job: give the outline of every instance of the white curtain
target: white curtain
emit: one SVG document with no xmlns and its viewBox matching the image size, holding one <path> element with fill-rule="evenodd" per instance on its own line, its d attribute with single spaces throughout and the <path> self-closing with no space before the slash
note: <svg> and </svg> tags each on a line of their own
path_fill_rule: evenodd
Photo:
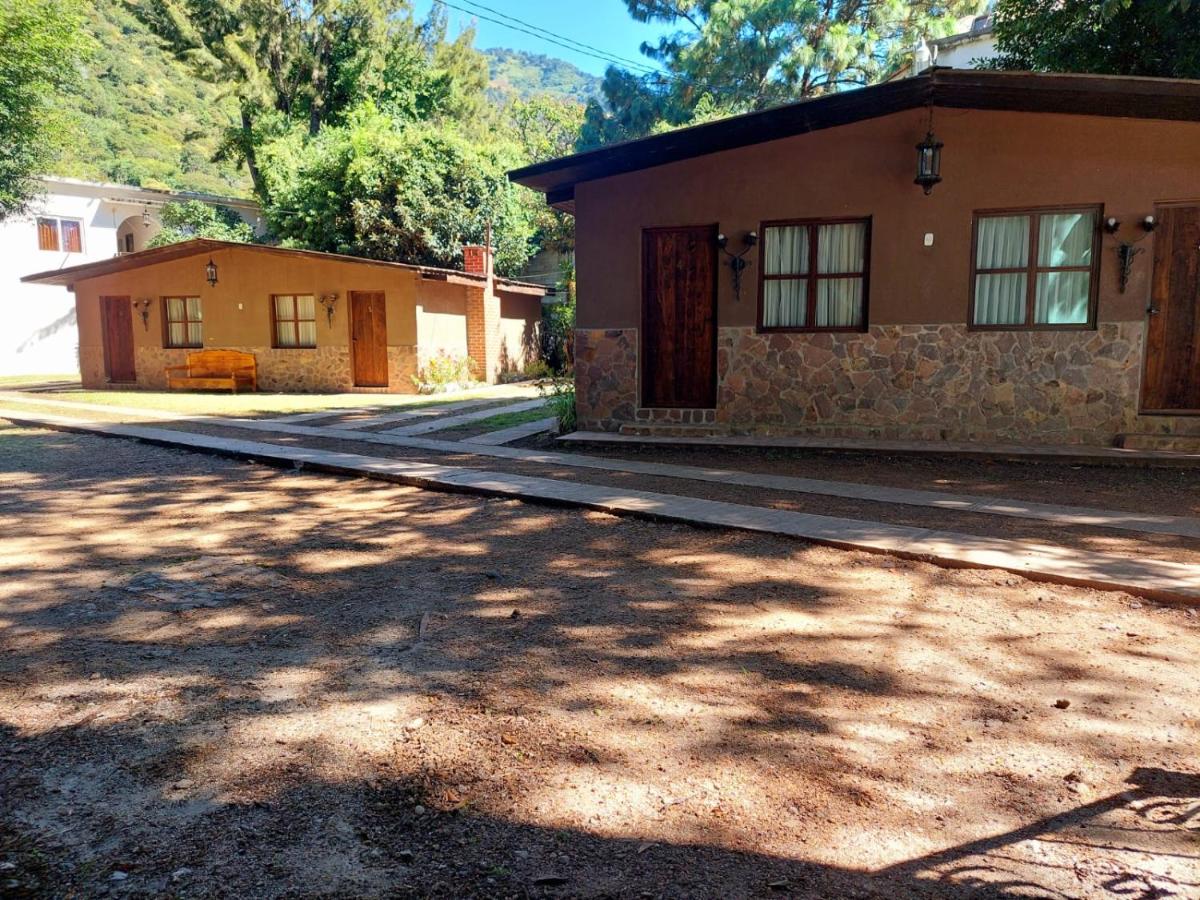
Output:
<svg viewBox="0 0 1200 900">
<path fill-rule="evenodd" d="M 1008 216 L 1004 217 L 987 217 L 978 219 L 976 241 L 976 268 L 981 269 L 1015 268 L 1028 266 L 1030 216 Z M 1001 274 L 980 274 L 976 275 L 974 321 L 978 325 L 1016 325 L 1024 323 L 1027 286 L 1027 275 L 1023 273 L 1005 273 Z"/>
<path fill-rule="evenodd" d="M 166 298 L 168 341 L 172 347 L 202 346 L 202 318 L 200 298 L 190 297 L 188 298 Z"/>
<path fill-rule="evenodd" d="M 763 327 L 802 327 L 806 325 L 807 305 L 807 279 L 769 279 L 764 282 Z"/>
<path fill-rule="evenodd" d="M 1095 212 L 1076 213 L 1044 214 L 1039 221 L 1038 266 L 1046 267 L 1091 266 L 1093 239 L 1097 225 Z M 1090 272 L 1063 272 L 1040 272 L 1037 277 L 1034 318 L 1036 324 L 1085 324 L 1088 319 L 1088 304 L 1090 293 Z"/>
<path fill-rule="evenodd" d="M 301 295 L 296 298 L 299 339 L 299 346 L 304 347 L 316 347 L 315 298 L 311 295 Z"/>
<path fill-rule="evenodd" d="M 294 315 L 294 297 L 290 295 L 276 295 L 274 299 L 275 311 L 276 346 L 283 348 L 295 346 L 296 340 L 295 328 L 293 323 Z"/>
<path fill-rule="evenodd" d="M 809 253 L 808 246 L 808 230 L 806 226 L 772 226 L 765 229 L 765 275 L 786 275 L 807 274 Z"/>
<path fill-rule="evenodd" d="M 863 273 L 865 268 L 866 223 L 844 223 L 819 226 L 817 248 L 819 274 Z M 862 323 L 863 278 L 854 278 L 820 279 L 817 286 L 816 327 L 855 327 Z"/>
<path fill-rule="evenodd" d="M 197 297 L 188 297 L 186 301 L 188 324 L 188 343 L 197 346 L 202 345 L 202 317 L 201 300 Z"/>
</svg>

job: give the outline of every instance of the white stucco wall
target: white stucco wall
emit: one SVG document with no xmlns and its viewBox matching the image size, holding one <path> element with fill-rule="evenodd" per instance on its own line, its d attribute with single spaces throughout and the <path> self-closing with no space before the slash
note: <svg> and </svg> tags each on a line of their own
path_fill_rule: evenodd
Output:
<svg viewBox="0 0 1200 900">
<path fill-rule="evenodd" d="M 24 284 L 19 280 L 25 275 L 111 258 L 124 248 L 124 234 L 133 235 L 133 250 L 144 249 L 146 242 L 159 231 L 158 211 L 165 202 L 207 198 L 192 194 L 176 194 L 133 187 L 45 178 L 46 192 L 29 215 L 0 221 L 0 374 L 65 374 L 78 372 L 78 340 L 73 296 L 63 287 Z M 39 250 L 36 220 L 40 216 L 78 220 L 82 226 L 82 250 L 78 253 Z M 228 201 L 221 204 L 232 207 L 247 222 L 261 230 L 257 207 L 246 201 Z M 143 223 L 143 210 L 150 214 L 150 226 Z"/>
</svg>

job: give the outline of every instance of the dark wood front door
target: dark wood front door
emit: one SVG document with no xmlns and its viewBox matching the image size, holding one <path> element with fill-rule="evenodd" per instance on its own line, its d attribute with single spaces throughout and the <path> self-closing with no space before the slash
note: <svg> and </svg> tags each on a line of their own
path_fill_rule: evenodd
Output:
<svg viewBox="0 0 1200 900">
<path fill-rule="evenodd" d="M 381 292 L 350 292 L 353 379 L 356 386 L 369 387 L 388 387 L 388 370 L 385 295 Z"/>
<path fill-rule="evenodd" d="M 715 404 L 716 376 L 716 316 L 717 230 L 715 226 L 646 229 L 643 233 L 643 268 L 642 401 L 644 407 L 712 408 Z"/>
<path fill-rule="evenodd" d="M 131 303 L 129 297 L 101 296 L 100 301 L 102 341 L 106 376 L 111 383 L 131 383 L 136 381 L 134 354 Z"/>
<path fill-rule="evenodd" d="M 1155 249 L 1142 402 L 1143 411 L 1182 412 L 1200 412 L 1200 206 L 1164 206 L 1156 209 L 1158 228 L 1154 236 Z"/>
</svg>

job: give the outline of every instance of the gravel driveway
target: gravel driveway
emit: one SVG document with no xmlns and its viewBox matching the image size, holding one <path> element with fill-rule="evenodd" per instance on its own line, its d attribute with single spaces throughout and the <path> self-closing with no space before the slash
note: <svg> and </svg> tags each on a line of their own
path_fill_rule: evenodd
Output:
<svg viewBox="0 0 1200 900">
<path fill-rule="evenodd" d="M 1034 584 L 1006 573 L 954 570 L 758 536 L 707 531 L 257 466 L 120 441 L 0 427 L 0 893 L 6 896 L 467 897 L 1200 897 L 1200 617 L 1113 594 Z"/>
</svg>

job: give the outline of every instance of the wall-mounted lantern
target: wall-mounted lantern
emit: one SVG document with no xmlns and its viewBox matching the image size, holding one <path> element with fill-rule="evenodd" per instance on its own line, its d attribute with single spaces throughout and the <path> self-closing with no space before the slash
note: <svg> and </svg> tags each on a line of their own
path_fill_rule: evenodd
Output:
<svg viewBox="0 0 1200 900">
<path fill-rule="evenodd" d="M 729 259 L 728 264 L 731 268 L 735 298 L 740 303 L 741 283 L 742 274 L 748 264 L 745 258 L 752 248 L 757 244 L 758 236 L 756 231 L 749 231 L 744 234 L 742 239 L 743 247 L 740 251 L 735 253 L 727 248 L 728 242 L 727 236 L 723 233 L 717 235 L 717 246 Z"/>
<path fill-rule="evenodd" d="M 148 205 L 144 205 L 142 215 L 142 223 L 144 227 L 150 227 L 152 220 L 149 212 Z"/>
<path fill-rule="evenodd" d="M 217 266 L 210 256 L 210 258 L 205 267 L 206 279 L 210 286 L 215 286 L 218 282 L 218 271 Z"/>
<path fill-rule="evenodd" d="M 133 301 L 133 306 L 139 313 L 143 322 L 144 327 L 148 332 L 148 324 L 150 309 L 153 301 L 149 298 L 140 298 Z"/>
<path fill-rule="evenodd" d="M 338 296 L 337 292 L 321 294 L 318 298 L 320 303 L 326 312 L 329 325 L 332 326 Z"/>
<path fill-rule="evenodd" d="M 924 140 L 916 145 L 917 155 L 917 173 L 914 183 L 922 187 L 925 194 L 929 195 L 935 185 L 943 181 L 940 172 L 940 160 L 943 143 L 938 141 L 930 127 Z"/>
</svg>

